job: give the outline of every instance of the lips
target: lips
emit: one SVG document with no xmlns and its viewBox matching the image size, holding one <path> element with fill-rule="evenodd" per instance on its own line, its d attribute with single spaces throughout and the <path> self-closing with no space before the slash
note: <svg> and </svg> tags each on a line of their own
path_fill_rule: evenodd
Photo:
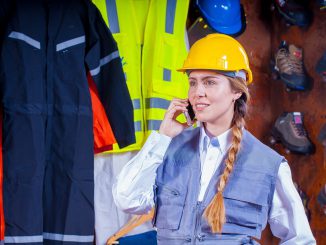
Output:
<svg viewBox="0 0 326 245">
<path fill-rule="evenodd" d="M 209 104 L 203 103 L 197 103 L 195 104 L 195 108 L 198 112 L 199 111 L 203 110 L 209 106 Z"/>
</svg>

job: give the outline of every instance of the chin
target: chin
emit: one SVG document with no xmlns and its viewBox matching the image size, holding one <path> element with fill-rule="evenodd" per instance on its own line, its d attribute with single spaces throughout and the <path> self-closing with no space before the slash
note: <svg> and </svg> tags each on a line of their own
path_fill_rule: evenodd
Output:
<svg viewBox="0 0 326 245">
<path fill-rule="evenodd" d="M 196 116 L 196 119 L 199 121 L 205 123 L 203 122 L 207 122 L 208 118 L 207 118 L 203 116 Z"/>
</svg>

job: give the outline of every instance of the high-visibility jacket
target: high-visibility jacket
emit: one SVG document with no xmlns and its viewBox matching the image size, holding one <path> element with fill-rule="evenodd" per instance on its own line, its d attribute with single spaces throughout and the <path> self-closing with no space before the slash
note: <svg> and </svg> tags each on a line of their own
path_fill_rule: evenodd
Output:
<svg viewBox="0 0 326 245">
<path fill-rule="evenodd" d="M 175 71 L 182 66 L 187 54 L 187 47 L 185 39 L 186 22 L 188 10 L 189 0 L 162 0 L 158 1 L 154 0 L 127 0 L 121 1 L 113 0 L 109 1 L 101 0 L 92 0 L 100 10 L 114 37 L 118 44 L 119 51 L 122 58 L 123 68 L 126 77 L 128 89 L 133 102 L 134 114 L 134 123 L 136 138 L 136 143 L 120 150 L 117 145 L 114 145 L 114 150 L 109 152 L 118 152 L 135 150 L 139 150 L 142 146 L 151 130 L 158 130 L 171 99 L 175 97 L 183 98 L 187 97 L 188 84 L 186 75 Z"/>
</svg>

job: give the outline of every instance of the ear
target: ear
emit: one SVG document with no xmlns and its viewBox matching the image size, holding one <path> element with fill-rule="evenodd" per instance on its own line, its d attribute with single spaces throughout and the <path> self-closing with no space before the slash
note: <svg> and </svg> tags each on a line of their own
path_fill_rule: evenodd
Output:
<svg viewBox="0 0 326 245">
<path fill-rule="evenodd" d="M 240 98 L 242 96 L 242 92 L 235 92 L 234 95 L 234 100 L 236 100 Z"/>
</svg>

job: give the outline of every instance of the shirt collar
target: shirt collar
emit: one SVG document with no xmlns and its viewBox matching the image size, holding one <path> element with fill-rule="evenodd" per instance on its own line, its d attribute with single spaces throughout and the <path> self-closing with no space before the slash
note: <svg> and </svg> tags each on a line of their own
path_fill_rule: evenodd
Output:
<svg viewBox="0 0 326 245">
<path fill-rule="evenodd" d="M 232 141 L 232 130 L 231 128 L 227 130 L 218 136 L 214 137 L 209 137 L 206 132 L 204 126 L 201 122 L 200 127 L 200 135 L 199 148 L 200 152 L 202 152 L 207 149 L 210 145 L 219 147 L 219 149 L 223 155 L 228 150 L 231 145 Z"/>
</svg>

